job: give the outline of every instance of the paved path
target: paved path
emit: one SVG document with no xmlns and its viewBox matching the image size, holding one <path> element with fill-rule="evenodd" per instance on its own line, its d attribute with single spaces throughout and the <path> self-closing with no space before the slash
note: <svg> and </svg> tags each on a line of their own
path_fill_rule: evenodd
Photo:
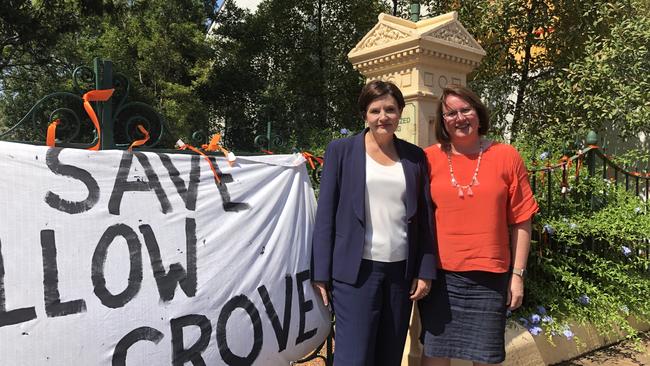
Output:
<svg viewBox="0 0 650 366">
<path fill-rule="evenodd" d="M 641 340 L 641 350 L 635 349 L 634 345 L 631 341 L 622 342 L 618 344 L 595 351 L 573 360 L 562 362 L 554 366 L 650 366 L 650 332 L 646 332 L 640 336 Z M 325 364 L 322 360 L 313 360 L 313 361 L 301 364 L 299 366 L 321 366 Z"/>
<path fill-rule="evenodd" d="M 632 342 L 626 341 L 603 349 L 597 350 L 576 359 L 557 364 L 557 366 L 650 366 L 650 332 L 641 335 L 641 350 L 637 350 Z"/>
</svg>

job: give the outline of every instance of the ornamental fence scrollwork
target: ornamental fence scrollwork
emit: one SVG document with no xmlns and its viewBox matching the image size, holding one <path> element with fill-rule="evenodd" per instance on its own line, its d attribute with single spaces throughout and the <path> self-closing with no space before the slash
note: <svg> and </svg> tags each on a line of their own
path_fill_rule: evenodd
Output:
<svg viewBox="0 0 650 366">
<path fill-rule="evenodd" d="M 0 140 L 9 140 L 18 142 L 33 143 L 45 140 L 46 127 L 55 120 L 59 121 L 56 131 L 56 145 L 64 147 L 89 148 L 97 144 L 97 133 L 90 118 L 84 109 L 83 95 L 91 90 L 114 89 L 112 97 L 107 102 L 91 102 L 101 126 L 100 149 L 127 149 L 133 141 L 143 137 L 138 129 L 139 124 L 149 132 L 149 138 L 144 147 L 154 147 L 159 143 L 165 131 L 165 122 L 162 116 L 152 107 L 146 103 L 129 101 L 130 85 L 129 80 L 122 74 L 113 72 L 112 61 L 98 59 L 94 59 L 94 67 L 82 66 L 76 68 L 72 74 L 73 87 L 79 94 L 67 92 L 55 92 L 47 95 L 36 102 L 23 118 L 5 131 L 0 132 Z"/>
</svg>

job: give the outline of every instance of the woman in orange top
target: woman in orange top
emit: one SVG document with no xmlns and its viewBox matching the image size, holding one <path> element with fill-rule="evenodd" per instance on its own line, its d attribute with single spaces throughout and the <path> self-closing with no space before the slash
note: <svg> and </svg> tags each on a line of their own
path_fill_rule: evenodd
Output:
<svg viewBox="0 0 650 366">
<path fill-rule="evenodd" d="M 524 276 L 530 245 L 531 220 L 538 208 L 530 187 L 526 168 L 518 152 L 510 145 L 491 141 L 485 138 L 489 128 L 489 115 L 486 107 L 475 93 L 463 86 L 450 86 L 444 89 L 438 105 L 435 132 L 438 143 L 425 149 L 430 169 L 430 187 L 435 210 L 439 263 L 438 281 L 434 282 L 430 295 L 418 302 L 422 324 L 421 340 L 424 346 L 422 366 L 449 365 L 452 358 L 471 360 L 475 365 L 498 364 L 505 359 L 504 339 L 506 310 L 519 308 L 523 300 Z"/>
</svg>

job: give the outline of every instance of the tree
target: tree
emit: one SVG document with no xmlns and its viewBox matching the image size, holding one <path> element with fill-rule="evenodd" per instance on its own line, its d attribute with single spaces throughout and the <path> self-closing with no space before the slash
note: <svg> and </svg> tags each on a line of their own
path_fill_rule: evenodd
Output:
<svg viewBox="0 0 650 366">
<path fill-rule="evenodd" d="M 558 92 L 558 112 L 564 115 L 568 125 L 605 132 L 611 132 L 619 138 L 626 139 L 641 133 L 650 134 L 650 78 L 650 20 L 647 16 L 650 6 L 646 1 L 632 1 L 626 6 L 618 4 L 601 3 L 598 11 L 604 14 L 603 18 L 608 18 L 613 13 L 625 13 L 626 17 L 620 17 L 609 26 L 607 33 L 591 35 L 585 44 L 585 52 L 583 56 L 573 61 L 567 68 L 562 77 L 554 79 Z"/>
<path fill-rule="evenodd" d="M 268 0 L 261 3 L 255 14 L 250 14 L 228 3 L 218 19 L 219 25 L 214 35 L 215 60 L 207 83 L 203 87 L 204 99 L 213 101 L 211 108 L 223 125 L 227 143 L 231 146 L 250 151 L 259 150 L 253 143 L 253 136 L 265 133 L 267 121 L 272 121 L 274 132 L 286 139 L 288 143 L 285 148 L 321 148 L 342 128 L 357 130 L 362 126 L 354 103 L 364 81 L 361 75 L 353 69 L 346 55 L 375 23 L 377 14 L 386 9 L 383 3 L 368 1 L 343 2 L 332 0 Z"/>
<path fill-rule="evenodd" d="M 44 0 L 40 1 L 22 0 L 5 0 L 0 3 L 0 75 L 4 75 L 14 69 L 46 64 L 49 60 L 49 51 L 56 43 L 61 35 L 78 30 L 78 18 L 72 3 L 64 0 Z"/>
<path fill-rule="evenodd" d="M 620 115 L 622 109 L 633 110 L 617 129 L 631 135 L 644 130 L 637 121 L 647 116 L 641 100 L 648 95 L 642 92 L 649 79 L 648 72 L 623 73 L 629 65 L 635 65 L 636 70 L 647 70 L 647 36 L 643 31 L 649 4 L 643 0 L 630 0 L 615 2 L 593 0 L 577 2 L 570 0 L 481 0 L 470 2 L 439 0 L 420 1 L 433 16 L 455 10 L 459 13 L 459 19 L 487 52 L 479 68 L 468 77 L 470 86 L 479 92 L 492 110 L 495 137 L 510 137 L 511 142 L 522 138 L 540 140 L 551 138 L 565 142 L 574 139 L 576 133 L 585 134 L 588 129 L 601 127 L 612 113 Z M 628 84 L 637 87 L 613 89 L 608 83 L 611 78 L 620 80 L 619 85 Z M 587 96 L 575 93 L 579 88 L 586 87 L 590 84 Z M 601 102 L 602 99 L 616 100 L 616 106 Z M 401 5 L 403 10 L 410 1 L 402 1 Z M 611 53 L 611 57 L 603 58 L 603 53 Z"/>
<path fill-rule="evenodd" d="M 2 81 L 3 94 L 0 98 L 1 125 L 14 125 L 37 99 L 51 92 L 72 89 L 70 79 L 72 70 L 81 65 L 89 65 L 94 57 L 100 56 L 114 62 L 116 72 L 124 74 L 131 83 L 131 99 L 150 103 L 156 109 L 165 117 L 168 130 L 165 136 L 164 146 L 170 146 L 180 137 L 188 139 L 192 132 L 207 124 L 208 112 L 203 101 L 197 98 L 195 89 L 209 63 L 209 47 L 205 40 L 206 24 L 211 14 L 206 12 L 206 2 L 199 0 L 154 1 L 107 0 L 103 1 L 83 1 L 80 6 L 70 6 L 71 18 L 76 19 L 78 28 L 74 32 L 65 30 L 35 55 L 29 52 L 23 52 L 23 64 L 14 64 L 13 68 L 5 68 Z M 38 8 L 24 10 L 34 19 L 38 14 Z M 24 28 L 18 31 L 23 38 L 28 31 Z M 49 9 L 43 13 L 52 17 Z M 44 1 L 46 5 L 56 3 Z"/>
</svg>

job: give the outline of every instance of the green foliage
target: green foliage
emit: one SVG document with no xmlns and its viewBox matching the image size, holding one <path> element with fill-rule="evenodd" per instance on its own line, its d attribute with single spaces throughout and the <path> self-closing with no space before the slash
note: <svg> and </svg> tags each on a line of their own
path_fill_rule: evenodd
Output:
<svg viewBox="0 0 650 366">
<path fill-rule="evenodd" d="M 612 1 L 598 0 L 575 1 L 553 0 L 492 0 L 460 1 L 425 0 L 420 2 L 432 16 L 457 10 L 461 22 L 483 47 L 487 53 L 478 69 L 468 77 L 470 86 L 480 93 L 491 109 L 495 136 L 507 136 L 506 141 L 531 140 L 538 144 L 550 139 L 559 144 L 575 139 L 576 134 L 593 129 L 617 142 L 617 137 L 629 137 L 641 132 L 648 132 L 650 71 L 648 52 L 650 29 L 647 14 L 650 6 L 647 0 Z M 400 13 L 405 14 L 409 2 L 400 0 Z"/>
<path fill-rule="evenodd" d="M 206 38 L 206 25 L 212 16 L 206 9 L 206 0 L 145 1 L 115 0 L 98 1 L 44 0 L 34 1 L 12 0 L 0 4 L 0 73 L 0 125 L 13 125 L 36 98 L 55 90 L 70 90 L 69 74 L 77 65 L 88 64 L 96 56 L 113 59 L 117 70 L 132 80 L 132 98 L 154 105 L 169 121 L 168 144 L 179 137 L 188 138 L 192 131 L 223 132 L 226 145 L 238 151 L 259 151 L 252 140 L 266 132 L 266 123 L 271 120 L 274 133 L 284 138 L 285 145 L 275 151 L 287 151 L 294 147 L 320 152 L 341 128 L 359 130 L 362 125 L 354 104 L 364 78 L 348 63 L 347 54 L 375 23 L 380 12 L 391 12 L 395 4 L 399 15 L 407 17 L 410 1 L 264 0 L 254 14 L 238 8 L 230 1 L 219 15 L 212 33 Z M 609 140 L 650 132 L 646 122 L 650 116 L 650 68 L 648 50 L 650 35 L 649 4 L 647 0 L 608 1 L 604 0 L 567 1 L 563 0 L 421 0 L 422 8 L 433 16 L 456 10 L 462 23 L 487 52 L 479 68 L 469 76 L 469 84 L 481 94 L 492 111 L 493 135 L 504 140 L 559 146 L 593 128 Z"/>
<path fill-rule="evenodd" d="M 543 171 L 534 174 L 538 186 L 536 195 L 542 211 L 535 218 L 534 226 L 538 234 L 534 237 L 529 264 L 530 275 L 526 283 L 526 295 L 523 307 L 513 314 L 513 318 L 531 329 L 536 325 L 551 341 L 554 336 L 573 338 L 570 324 L 591 322 L 602 334 L 611 335 L 620 331 L 633 339 L 637 333 L 630 324 L 631 317 L 643 321 L 650 321 L 650 303 L 646 300 L 650 289 L 650 217 L 647 204 L 631 191 L 626 191 L 624 184 L 615 185 L 612 178 L 603 179 L 602 171 L 596 171 L 594 177 L 588 177 L 587 169 L 583 166 L 576 178 L 574 164 L 569 169 L 566 181 L 563 186 L 561 168 L 556 170 L 550 175 Z M 543 315 L 539 310 L 545 310 L 548 317 L 532 324 L 533 314 Z M 552 204 L 549 208 L 547 192 L 548 179 L 551 179 Z M 566 194 L 561 194 L 564 185 Z"/>
<path fill-rule="evenodd" d="M 217 128 L 223 129 L 227 145 L 237 150 L 259 151 L 259 147 L 253 145 L 253 136 L 265 134 L 267 122 L 271 121 L 273 133 L 283 137 L 286 145 L 271 150 L 287 151 L 293 147 L 315 151 L 321 150 L 341 128 L 358 130 L 362 124 L 357 112 L 355 102 L 364 80 L 347 59 L 347 54 L 376 22 L 378 14 L 385 9 L 383 4 L 370 0 L 346 2 L 334 0 L 268 0 L 262 2 L 254 15 L 238 8 L 229 1 L 217 20 L 218 26 L 211 36 L 216 59 L 202 88 L 202 98 L 210 102 L 210 107 L 217 119 Z"/>
<path fill-rule="evenodd" d="M 5 0 L 0 3 L 0 75 L 4 75 L 14 69 L 46 64 L 50 61 L 50 49 L 55 45 L 62 34 L 77 31 L 79 24 L 73 1 L 55 1 Z"/>
<path fill-rule="evenodd" d="M 60 32 L 41 50 L 46 56 L 44 62 L 29 52 L 23 55 L 29 62 L 6 69 L 1 80 L 0 109 L 0 125 L 11 126 L 19 120 L 39 98 L 55 91 L 72 91 L 71 75 L 76 66 L 90 65 L 94 57 L 100 56 L 113 61 L 116 72 L 124 74 L 131 83 L 130 98 L 150 104 L 163 115 L 167 123 L 167 131 L 163 145 L 170 147 L 179 137 L 187 140 L 193 131 L 201 128 L 208 123 L 208 110 L 202 100 L 197 97 L 197 84 L 203 78 L 210 56 L 210 49 L 205 40 L 207 14 L 202 0 L 150 1 L 117 0 L 100 2 L 89 1 L 82 7 L 76 6 L 77 2 L 63 0 L 43 1 L 50 7 L 42 10 L 44 14 L 53 17 L 53 22 L 61 21 L 54 10 L 62 6 L 68 13 L 67 18 L 76 19 L 76 29 Z M 34 17 L 39 16 L 39 8 L 25 10 L 27 15 Z M 34 132 L 28 130 L 16 138 L 29 139 Z M 19 33 L 25 37 L 30 32 L 24 29 Z M 12 17 L 21 15 L 16 11 L 11 11 Z"/>
<path fill-rule="evenodd" d="M 650 133 L 650 127 L 647 122 L 650 117 L 650 79 L 647 74 L 650 69 L 650 17 L 636 9 L 632 15 L 612 24 L 608 36 L 594 35 L 587 40 L 584 58 L 571 63 L 562 77 L 555 79 L 561 89 L 557 96 L 564 99 L 563 107 L 567 114 L 566 124 L 576 126 L 588 126 L 597 130 L 609 129 L 619 137 L 625 137 L 642 132 Z M 608 13 L 617 11 L 616 4 L 603 5 L 603 12 Z"/>
</svg>

